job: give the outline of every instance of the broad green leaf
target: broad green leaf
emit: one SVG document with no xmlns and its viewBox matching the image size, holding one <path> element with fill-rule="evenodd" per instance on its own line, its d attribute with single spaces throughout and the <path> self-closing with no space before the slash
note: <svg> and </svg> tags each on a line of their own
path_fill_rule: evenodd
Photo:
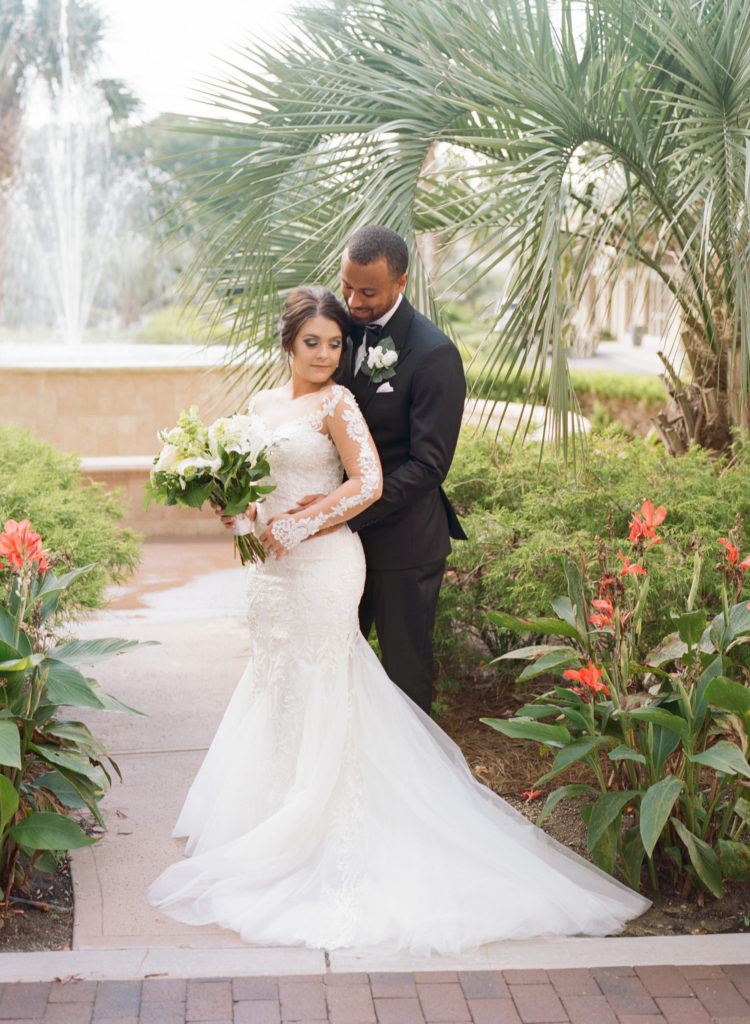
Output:
<svg viewBox="0 0 750 1024">
<path fill-rule="evenodd" d="M 682 657 L 688 650 L 687 646 L 679 637 L 677 633 L 674 633 L 665 638 L 660 645 L 651 652 L 647 658 L 647 664 L 652 667 L 658 667 L 669 662 L 674 661 Z"/>
<path fill-rule="evenodd" d="M 9 645 L 14 647 L 14 639 L 16 624 L 15 619 L 4 607 L 0 607 L 0 640 Z"/>
<path fill-rule="evenodd" d="M 51 571 L 46 574 L 42 583 L 37 592 L 37 597 L 48 599 L 54 594 L 62 593 L 73 581 L 93 568 L 95 563 L 84 566 L 76 568 L 66 573 L 62 576 L 58 577 Z"/>
<path fill-rule="evenodd" d="M 19 845 L 28 850 L 58 850 L 63 851 L 81 848 L 93 844 L 96 840 L 85 835 L 78 825 L 69 818 L 53 812 L 33 812 L 9 830 L 12 837 Z"/>
<path fill-rule="evenodd" d="M 593 805 L 589 817 L 588 826 L 587 849 L 591 852 L 599 845 L 605 833 L 615 821 L 619 825 L 621 813 L 627 804 L 637 797 L 636 791 L 616 791 L 604 793 Z"/>
<path fill-rule="evenodd" d="M 104 828 L 104 822 L 98 807 L 98 802 L 103 795 L 103 790 L 93 782 L 75 773 L 68 772 L 59 766 L 56 770 L 42 774 L 33 785 L 46 788 L 53 792 L 63 805 L 70 808 L 76 808 L 87 807 L 100 825 Z"/>
<path fill-rule="evenodd" d="M 18 660 L 13 660 L 0 662 L 0 670 L 3 674 L 20 673 L 28 673 L 37 665 L 41 663 L 42 655 L 30 655 Z"/>
<path fill-rule="evenodd" d="M 102 769 L 98 766 L 91 763 L 88 758 L 81 754 L 57 747 L 39 744 L 30 744 L 29 748 L 45 763 L 55 767 L 60 767 L 88 778 L 97 783 L 102 783 Z"/>
<path fill-rule="evenodd" d="M 723 676 L 715 676 L 706 686 L 703 696 L 706 701 L 733 713 L 740 715 L 746 724 L 746 730 L 750 733 L 750 689 L 738 683 Z"/>
<path fill-rule="evenodd" d="M 625 745 L 620 744 L 608 753 L 608 757 L 613 761 L 620 760 L 631 760 L 643 764 L 647 763 L 646 757 L 642 754 Z"/>
<path fill-rule="evenodd" d="M 736 636 L 750 632 L 750 610 L 748 601 L 742 601 L 730 607 L 729 618 L 729 624 L 735 637 Z"/>
<path fill-rule="evenodd" d="M 680 638 L 684 643 L 690 647 L 697 645 L 700 641 L 706 626 L 706 615 L 703 609 L 683 613 L 677 620 L 677 630 Z"/>
<path fill-rule="evenodd" d="M 522 647 L 510 651 L 497 657 L 494 661 L 497 662 L 505 660 L 525 660 L 531 658 L 536 658 L 549 653 L 563 649 L 559 645 L 547 644 L 540 644 Z"/>
<path fill-rule="evenodd" d="M 721 740 L 700 754 L 693 755 L 688 757 L 690 761 L 709 767 L 729 775 L 743 775 L 750 779 L 750 766 L 740 750 L 735 744 L 725 740 Z"/>
<path fill-rule="evenodd" d="M 15 721 L 4 719 L 0 721 L 0 765 L 4 765 L 12 768 L 21 768 L 21 755 L 19 731 Z"/>
<path fill-rule="evenodd" d="M 617 849 L 617 834 L 619 826 L 619 822 L 615 821 L 606 829 L 598 843 L 593 848 L 590 852 L 595 864 L 603 871 L 611 875 L 614 871 Z"/>
<path fill-rule="evenodd" d="M 640 707 L 627 712 L 630 717 L 639 721 L 648 722 L 669 730 L 677 735 L 684 741 L 689 739 L 690 733 L 689 723 L 683 718 L 661 708 L 651 707 Z"/>
<path fill-rule="evenodd" d="M 651 786 L 642 797 L 640 809 L 640 831 L 646 855 L 651 857 L 654 849 L 662 833 L 674 806 L 684 787 L 684 783 L 679 778 L 670 775 Z"/>
<path fill-rule="evenodd" d="M 19 795 L 17 790 L 5 775 L 0 774 L 0 834 L 4 834 L 7 827 L 12 820 L 19 806 Z"/>
<path fill-rule="evenodd" d="M 686 847 L 692 865 L 698 877 L 703 884 L 717 899 L 721 899 L 722 893 L 722 875 L 718 859 L 713 849 L 705 842 L 691 832 L 679 819 L 672 817 L 671 821 L 679 837 Z"/>
<path fill-rule="evenodd" d="M 568 712 L 568 708 L 564 708 L 553 704 L 539 703 L 541 704 L 534 704 L 524 705 L 517 710 L 514 717 L 521 719 L 527 718 L 540 719 L 554 717 Z"/>
<path fill-rule="evenodd" d="M 544 617 L 529 619 L 520 618 L 503 612 L 489 611 L 486 615 L 494 625 L 511 630 L 563 636 L 576 639 L 580 639 L 578 631 L 568 623 L 560 619 Z"/>
<path fill-rule="evenodd" d="M 722 876 L 732 881 L 744 881 L 750 878 L 750 843 L 731 840 L 720 839 L 717 844 L 718 848 L 719 860 Z"/>
<path fill-rule="evenodd" d="M 104 710 L 130 714 L 145 717 L 149 716 L 145 713 L 133 708 L 109 694 L 106 693 L 97 688 L 96 694 Z"/>
<path fill-rule="evenodd" d="M 750 825 L 750 797 L 740 797 L 735 804 L 735 812 L 746 824 Z"/>
<path fill-rule="evenodd" d="M 580 656 L 576 651 L 566 648 L 559 648 L 558 650 L 542 656 L 522 671 L 518 677 L 519 682 L 534 678 L 546 673 L 557 673 L 565 667 L 579 660 Z"/>
<path fill-rule="evenodd" d="M 505 720 L 501 719 L 480 719 L 483 723 L 512 738 L 526 739 L 552 746 L 562 746 L 570 742 L 570 734 L 566 728 L 562 726 L 548 724 L 535 721 L 523 721 L 516 719 Z"/>
<path fill-rule="evenodd" d="M 559 787 L 548 796 L 543 808 L 536 820 L 536 824 L 540 825 L 563 799 L 573 798 L 587 794 L 595 794 L 597 791 L 591 786 L 584 784 L 573 784 Z"/>
<path fill-rule="evenodd" d="M 620 850 L 625 878 L 628 884 L 636 891 L 640 890 L 640 878 L 645 852 L 639 828 L 627 829 L 620 844 Z"/>
<path fill-rule="evenodd" d="M 662 775 L 666 760 L 680 745 L 680 736 L 670 730 L 654 724 L 651 735 L 651 748 L 650 755 L 653 760 L 656 775 Z"/>
<path fill-rule="evenodd" d="M 570 560 L 566 560 L 564 567 L 573 620 L 572 624 L 579 627 L 581 631 L 586 631 L 586 623 L 585 606 L 581 573 L 578 568 Z"/>
<path fill-rule="evenodd" d="M 1 639 L 0 640 L 0 663 L 7 663 L 22 660 L 22 655 L 15 647 Z"/>
<path fill-rule="evenodd" d="M 558 617 L 565 621 L 573 628 L 577 630 L 577 625 L 575 613 L 570 597 L 562 595 L 555 598 L 551 601 L 552 607 Z"/>
<path fill-rule="evenodd" d="M 45 686 L 45 699 L 55 705 L 65 706 L 86 707 L 102 709 L 103 705 L 95 693 L 91 684 L 78 670 L 63 662 L 49 659 L 46 664 L 49 670 Z"/>
<path fill-rule="evenodd" d="M 699 730 L 703 725 L 708 711 L 708 703 L 705 696 L 707 687 L 712 680 L 722 675 L 723 660 L 720 655 L 710 659 L 703 667 L 698 685 L 695 690 L 693 700 L 695 729 Z"/>
<path fill-rule="evenodd" d="M 550 770 L 537 780 L 536 785 L 542 785 L 558 775 L 576 762 L 584 760 L 594 752 L 607 746 L 609 742 L 606 737 L 598 736 L 586 736 L 565 745 L 557 754 Z"/>
<path fill-rule="evenodd" d="M 158 641 L 147 641 L 143 642 L 118 638 L 100 638 L 92 640 L 75 640 L 58 646 L 47 652 L 49 658 L 75 666 L 82 665 L 93 665 L 134 649 L 141 647 L 157 645 Z"/>
<path fill-rule="evenodd" d="M 60 801 L 66 807 L 79 809 L 87 806 L 86 802 L 79 794 L 76 788 L 70 784 L 66 778 L 58 771 L 45 772 L 33 782 L 35 788 L 50 790 Z"/>
</svg>

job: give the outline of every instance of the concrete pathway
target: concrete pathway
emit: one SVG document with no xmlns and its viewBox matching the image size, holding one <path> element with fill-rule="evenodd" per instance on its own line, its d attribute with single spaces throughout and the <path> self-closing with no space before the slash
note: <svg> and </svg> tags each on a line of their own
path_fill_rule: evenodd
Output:
<svg viewBox="0 0 750 1024">
<path fill-rule="evenodd" d="M 97 667 L 95 675 L 104 689 L 148 714 L 147 718 L 92 712 L 85 719 L 117 760 L 124 775 L 101 802 L 108 831 L 99 843 L 73 855 L 76 908 L 73 950 L 6 954 L 0 957 L 0 1022 L 39 1021 L 67 1024 L 175 1024 L 331 1021 L 335 1024 L 408 1024 L 412 1022 L 568 1022 L 572 1024 L 657 1024 L 750 1023 L 750 935 L 594 939 L 578 938 L 496 943 L 458 957 L 416 957 L 363 950 L 333 951 L 249 946 L 217 927 L 190 928 L 161 915 L 145 901 L 149 884 L 165 866 L 182 856 L 182 842 L 170 838 L 171 828 L 188 787 L 245 663 L 246 627 L 242 613 L 244 577 L 224 536 L 214 541 L 147 542 L 138 578 L 114 594 L 111 605 L 77 630 L 82 636 L 122 636 L 159 643 Z"/>
</svg>

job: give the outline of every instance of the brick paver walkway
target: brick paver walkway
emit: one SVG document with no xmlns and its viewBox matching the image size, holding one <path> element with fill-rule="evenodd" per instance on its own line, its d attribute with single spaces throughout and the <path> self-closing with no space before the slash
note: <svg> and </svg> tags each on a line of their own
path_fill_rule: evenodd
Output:
<svg viewBox="0 0 750 1024">
<path fill-rule="evenodd" d="M 340 1024 L 538 1024 L 750 1024 L 750 965 L 737 966 L 604 968 L 589 969 L 350 974 L 198 980 L 152 978 L 141 981 L 63 981 L 0 985 L 0 1020 L 5 1024 L 260 1024 L 310 1024 L 323 1021 Z"/>
</svg>

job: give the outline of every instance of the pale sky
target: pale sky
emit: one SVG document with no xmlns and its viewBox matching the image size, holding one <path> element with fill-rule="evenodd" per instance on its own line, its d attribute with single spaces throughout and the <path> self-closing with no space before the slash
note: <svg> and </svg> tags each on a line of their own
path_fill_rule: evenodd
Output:
<svg viewBox="0 0 750 1024">
<path fill-rule="evenodd" d="M 276 34 L 283 25 L 286 11 L 292 8 L 295 0 L 94 0 L 108 23 L 104 44 L 105 59 L 100 70 L 104 77 L 121 78 L 141 99 L 145 106 L 143 114 L 148 118 L 161 111 L 198 114 L 206 113 L 195 98 L 190 98 L 191 90 L 201 76 L 210 76 L 219 70 L 219 57 L 231 58 L 231 46 L 241 43 L 255 35 L 267 36 Z"/>
</svg>

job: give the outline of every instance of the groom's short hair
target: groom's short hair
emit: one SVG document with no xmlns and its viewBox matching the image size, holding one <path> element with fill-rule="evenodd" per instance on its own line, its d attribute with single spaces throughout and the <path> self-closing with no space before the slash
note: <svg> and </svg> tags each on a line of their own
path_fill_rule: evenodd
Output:
<svg viewBox="0 0 750 1024">
<path fill-rule="evenodd" d="M 405 240 L 396 232 L 387 227 L 379 225 L 366 225 L 354 232 L 346 244 L 345 250 L 351 260 L 364 266 L 384 257 L 395 277 L 400 277 L 407 272 L 409 253 Z"/>
</svg>

